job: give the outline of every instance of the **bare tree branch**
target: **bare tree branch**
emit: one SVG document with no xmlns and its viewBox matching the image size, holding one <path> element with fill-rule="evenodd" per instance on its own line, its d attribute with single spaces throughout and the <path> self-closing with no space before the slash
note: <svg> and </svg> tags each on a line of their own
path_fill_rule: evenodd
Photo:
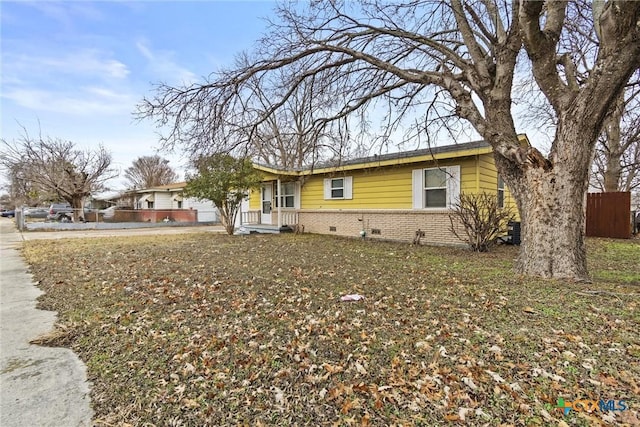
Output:
<svg viewBox="0 0 640 427">
<path fill-rule="evenodd" d="M 111 168 L 111 156 L 102 145 L 92 150 L 81 150 L 76 148 L 73 142 L 43 136 L 31 137 L 24 128 L 24 135 L 19 139 L 11 142 L 2 140 L 3 151 L 0 162 L 5 169 L 15 174 L 18 179 L 29 183 L 29 186 L 66 201 L 75 209 L 74 214 L 77 220 L 82 211 L 84 199 L 93 193 L 102 189 L 104 182 L 119 175 L 117 171 Z"/>
</svg>

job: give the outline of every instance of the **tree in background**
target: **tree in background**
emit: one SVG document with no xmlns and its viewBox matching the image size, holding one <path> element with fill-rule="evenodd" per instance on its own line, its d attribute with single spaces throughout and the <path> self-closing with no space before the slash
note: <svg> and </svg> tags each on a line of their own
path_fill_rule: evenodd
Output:
<svg viewBox="0 0 640 427">
<path fill-rule="evenodd" d="M 95 192 L 103 190 L 105 181 L 118 176 L 118 171 L 110 167 L 112 159 L 110 153 L 100 146 L 95 149 L 78 150 L 73 142 L 55 138 L 40 136 L 32 139 L 25 130 L 24 136 L 12 142 L 1 140 L 3 151 L 0 158 L 0 162 L 11 179 L 19 183 L 21 188 L 47 193 L 58 199 L 68 202 L 74 209 L 74 220 L 78 220 L 82 214 L 85 198 Z"/>
<path fill-rule="evenodd" d="M 594 162 L 591 172 L 590 187 L 604 192 L 619 191 L 632 191 L 640 186 L 640 70 L 636 70 L 623 92 L 612 105 L 606 117 L 596 144 Z M 599 33 L 598 25 L 586 25 L 583 19 L 571 19 L 566 26 L 570 29 L 560 41 L 564 50 L 570 53 L 577 65 L 573 71 L 576 82 L 585 82 L 594 71 L 590 66 L 594 64 L 598 53 Z M 520 95 L 518 101 L 525 104 L 522 115 L 523 120 L 533 128 L 540 129 L 550 134 L 555 133 L 558 125 L 558 119 L 548 100 L 536 88 L 531 78 L 519 83 Z M 573 14 L 588 11 L 592 3 L 584 0 L 574 0 L 572 4 Z M 595 1 L 595 7 L 602 6 L 602 1 Z"/>
<path fill-rule="evenodd" d="M 250 160 L 246 158 L 236 158 L 227 154 L 216 154 L 199 159 L 195 162 L 196 174 L 187 174 L 187 184 L 184 191 L 185 196 L 211 200 L 218 209 L 220 213 L 222 223 L 229 235 L 233 235 L 236 218 L 242 201 L 248 195 L 248 191 L 259 187 L 261 180 L 260 174 L 254 169 Z"/>
<path fill-rule="evenodd" d="M 625 96 L 620 98 L 614 109 L 609 114 L 606 120 L 596 148 L 591 185 L 602 191 L 608 192 L 613 191 L 633 191 L 640 188 L 640 79 L 625 91 Z"/>
<path fill-rule="evenodd" d="M 24 175 L 24 162 L 20 162 L 15 164 L 4 167 L 4 175 L 8 182 L 6 186 L 8 193 L 9 205 L 18 207 L 22 205 L 33 206 L 37 206 L 52 200 L 58 200 L 55 195 L 43 189 L 37 184 L 27 179 Z"/>
<path fill-rule="evenodd" d="M 169 161 L 157 155 L 151 156 L 142 156 L 133 161 L 133 164 L 125 170 L 124 175 L 134 188 L 149 188 L 173 183 L 178 177 L 177 173 L 169 166 Z"/>
<path fill-rule="evenodd" d="M 192 161 L 218 153 L 228 153 L 241 157 L 250 157 L 257 161 L 288 170 L 311 168 L 319 162 L 339 159 L 348 157 L 354 145 L 354 138 L 350 135 L 348 120 L 328 121 L 323 119 L 341 100 L 326 96 L 324 86 L 330 81 L 331 75 L 320 73 L 301 83 L 295 92 L 289 93 L 286 75 L 279 76 L 279 70 L 274 70 L 274 76 L 253 76 L 247 80 L 242 97 L 227 107 L 224 115 L 218 116 L 216 126 L 210 126 L 210 117 L 205 111 L 213 107 L 197 91 L 193 92 L 192 104 L 174 116 L 176 122 L 167 135 L 161 137 L 162 149 L 173 150 L 178 145 L 187 153 Z M 236 60 L 236 67 L 250 67 L 252 58 L 241 54 Z M 150 104 L 145 101 L 137 113 L 141 119 L 148 116 Z M 277 109 L 273 108 L 272 99 L 282 98 L 283 102 Z M 161 122 L 169 121 L 170 115 L 157 120 Z M 157 109 L 154 114 L 164 115 Z M 300 68 L 299 73 L 305 72 Z"/>
<path fill-rule="evenodd" d="M 365 2 L 318 1 L 303 7 L 297 3 L 283 3 L 278 10 L 279 19 L 256 47 L 255 57 L 238 68 L 220 71 L 206 82 L 185 87 L 159 86 L 154 98 L 144 100 L 139 112 L 170 128 L 166 140 L 181 143 L 183 134 L 222 135 L 230 115 L 237 114 L 257 77 L 262 88 L 287 88 L 270 98 L 268 114 L 275 114 L 305 84 L 319 75 L 325 76 L 319 96 L 340 102 L 315 117 L 317 123 L 340 121 L 350 117 L 387 122 L 386 135 L 391 135 L 402 123 L 413 122 L 416 138 L 433 136 L 437 126 L 453 129 L 462 121 L 469 124 L 492 146 L 496 165 L 515 199 L 522 222 L 522 244 L 516 268 L 522 273 L 536 276 L 588 280 L 584 228 L 584 203 L 596 142 L 605 118 L 640 64 L 640 2 L 608 0 L 590 3 L 522 0 L 480 0 L 469 2 L 458 0 L 423 0 L 401 3 L 373 0 Z M 512 91 L 518 62 L 524 73 L 531 73 L 536 86 L 552 107 L 558 121 L 548 157 L 520 143 L 513 113 Z M 580 27 L 596 27 L 595 55 L 578 57 L 559 42 L 572 34 L 575 22 Z M 262 124 L 265 116 L 257 116 L 253 122 L 244 124 L 250 134 Z M 593 70 L 583 79 L 579 73 L 583 60 L 593 62 L 584 67 Z"/>
</svg>

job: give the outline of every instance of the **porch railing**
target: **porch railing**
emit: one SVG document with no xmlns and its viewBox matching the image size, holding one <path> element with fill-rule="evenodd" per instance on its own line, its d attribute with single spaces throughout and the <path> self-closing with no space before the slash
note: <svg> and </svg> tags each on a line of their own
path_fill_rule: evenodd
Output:
<svg viewBox="0 0 640 427">
<path fill-rule="evenodd" d="M 260 210 L 256 210 L 252 211 L 242 212 L 242 224 L 260 224 L 261 222 L 261 214 Z"/>
<path fill-rule="evenodd" d="M 242 224 L 251 225 L 257 225 L 262 224 L 261 210 L 251 210 L 253 211 L 242 212 Z M 296 211 L 282 210 L 280 216 L 281 214 L 281 225 L 294 225 L 298 224 L 298 212 Z M 277 223 L 277 210 L 273 210 L 271 213 L 271 224 L 276 225 Z"/>
<path fill-rule="evenodd" d="M 296 211 L 287 211 L 283 210 L 282 212 L 281 210 L 281 219 L 282 225 L 294 225 L 298 224 L 298 212 Z M 272 212 L 276 217 L 275 221 L 277 221 L 277 211 Z"/>
</svg>

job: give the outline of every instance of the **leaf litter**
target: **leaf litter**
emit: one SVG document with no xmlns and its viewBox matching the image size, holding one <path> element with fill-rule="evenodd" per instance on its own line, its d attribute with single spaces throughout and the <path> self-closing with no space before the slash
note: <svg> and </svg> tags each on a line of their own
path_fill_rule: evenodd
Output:
<svg viewBox="0 0 640 427">
<path fill-rule="evenodd" d="M 24 254 L 44 292 L 39 307 L 59 311 L 60 327 L 39 343 L 71 347 L 87 363 L 96 425 L 218 426 L 225 425 L 425 425 L 459 424 L 470 425 L 637 425 L 640 389 L 638 283 L 629 277 L 640 277 L 638 259 L 640 244 L 589 239 L 589 263 L 596 279 L 605 268 L 608 274 L 590 285 L 526 279 L 511 271 L 517 248 L 501 247 L 490 253 L 473 255 L 463 249 L 418 247 L 392 243 L 309 235 L 250 236 L 234 237 L 204 234 L 167 236 L 25 242 Z M 629 410 L 622 412 L 572 412 L 566 417 L 555 406 L 560 396 L 566 400 L 591 399 L 626 400 Z M 342 304 L 341 296 L 367 295 L 356 303 Z M 615 298 L 584 293 L 585 287 L 617 295 Z M 620 267 L 619 277 L 611 273 L 611 261 Z"/>
</svg>

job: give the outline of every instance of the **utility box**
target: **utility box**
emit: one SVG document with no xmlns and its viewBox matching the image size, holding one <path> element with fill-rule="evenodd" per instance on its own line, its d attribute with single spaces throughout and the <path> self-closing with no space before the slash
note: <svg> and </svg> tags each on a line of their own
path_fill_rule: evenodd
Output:
<svg viewBox="0 0 640 427">
<path fill-rule="evenodd" d="M 507 234 L 509 237 L 509 242 L 514 245 L 521 245 L 521 223 L 516 221 L 509 221 L 507 224 L 507 230 L 508 230 Z"/>
</svg>

